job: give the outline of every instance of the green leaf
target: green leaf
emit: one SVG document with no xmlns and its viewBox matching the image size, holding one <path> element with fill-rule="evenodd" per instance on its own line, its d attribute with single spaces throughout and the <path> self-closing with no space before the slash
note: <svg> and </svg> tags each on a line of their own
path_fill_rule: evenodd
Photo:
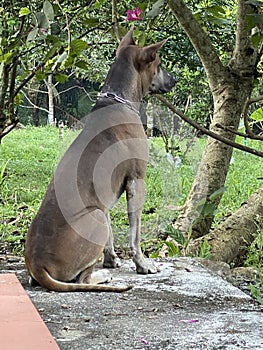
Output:
<svg viewBox="0 0 263 350">
<path fill-rule="evenodd" d="M 164 243 L 168 248 L 168 256 L 170 257 L 179 256 L 180 254 L 180 250 L 179 248 L 175 243 L 167 241 L 164 241 Z"/>
<path fill-rule="evenodd" d="M 184 245 L 186 240 L 182 232 L 174 228 L 173 225 L 170 224 L 166 226 L 165 231 L 168 235 L 170 237 L 178 243 L 182 245 Z"/>
<path fill-rule="evenodd" d="M 62 84 L 66 82 L 66 80 L 67 82 L 69 78 L 68 75 L 60 73 L 57 73 L 55 77 L 56 81 Z"/>
<path fill-rule="evenodd" d="M 263 112 L 262 108 L 260 108 L 258 109 L 251 114 L 250 117 L 252 120 L 259 121 L 263 121 Z"/>
<path fill-rule="evenodd" d="M 206 10 L 214 16 L 217 17 L 224 18 L 225 14 L 225 9 L 223 7 L 216 5 L 214 6 L 208 7 Z"/>
<path fill-rule="evenodd" d="M 207 239 L 204 239 L 204 240 L 201 245 L 199 250 L 198 255 L 200 258 L 209 259 L 211 256 L 211 248 L 209 244 Z"/>
<path fill-rule="evenodd" d="M 55 43 L 51 49 L 50 49 L 46 55 L 46 56 L 44 60 L 46 61 L 53 57 L 57 51 L 61 46 L 61 42 L 56 42 L 58 43 Z"/>
<path fill-rule="evenodd" d="M 21 93 L 19 93 L 14 97 L 14 101 L 16 105 L 20 105 L 22 102 L 23 97 Z"/>
<path fill-rule="evenodd" d="M 251 283 L 250 286 L 250 290 L 252 295 L 258 302 L 259 303 L 262 305 L 263 305 L 263 298 L 261 296 L 260 288 L 258 288 Z"/>
<path fill-rule="evenodd" d="M 201 214 L 200 212 L 200 217 L 205 218 L 212 218 L 214 216 L 216 209 L 215 205 L 213 204 L 214 203 L 206 202 L 202 209 Z"/>
<path fill-rule="evenodd" d="M 252 42 L 254 46 L 259 46 L 263 41 L 263 35 L 260 34 L 260 32 L 258 32 L 252 36 L 251 39 Z"/>
<path fill-rule="evenodd" d="M 145 32 L 141 32 L 140 36 L 139 37 L 139 46 L 144 46 L 146 42 L 146 36 Z"/>
<path fill-rule="evenodd" d="M 263 6 L 263 2 L 255 0 L 249 0 L 245 2 L 246 4 L 255 6 L 259 6 L 259 7 Z"/>
<path fill-rule="evenodd" d="M 27 37 L 26 43 L 28 44 L 33 41 L 35 41 L 35 39 L 38 33 L 38 28 L 36 28 L 31 31 L 29 33 Z"/>
<path fill-rule="evenodd" d="M 36 24 L 38 28 L 43 28 L 48 29 L 49 27 L 49 21 L 45 14 L 43 12 L 40 12 L 36 13 L 36 19 L 37 23 Z"/>
<path fill-rule="evenodd" d="M 60 41 L 58 37 L 57 36 L 48 34 L 46 37 L 46 39 L 45 39 L 47 43 L 55 44 L 56 43 Z"/>
<path fill-rule="evenodd" d="M 70 45 L 71 53 L 78 56 L 79 55 L 81 54 L 83 50 L 87 50 L 88 48 L 88 44 L 84 41 L 80 39 L 76 39 L 72 41 L 71 41 Z"/>
<path fill-rule="evenodd" d="M 257 25 L 258 24 L 263 24 L 263 15 L 261 14 L 250 14 L 248 15 L 247 16 L 248 24 L 252 27 Z"/>
<path fill-rule="evenodd" d="M 46 17 L 49 21 L 54 21 L 54 10 L 52 4 L 47 0 L 46 0 L 43 5 L 43 11 Z"/>
<path fill-rule="evenodd" d="M 90 28 L 97 26 L 99 23 L 99 19 L 94 17 L 90 17 L 92 18 L 88 18 L 83 21 L 84 23 L 85 24 Z"/>
<path fill-rule="evenodd" d="M 83 60 L 80 60 L 76 62 L 75 65 L 77 67 L 81 69 L 87 70 L 91 67 L 90 66 L 87 62 Z"/>
<path fill-rule="evenodd" d="M 15 53 L 11 51 L 12 52 L 9 52 L 3 55 L 3 61 L 7 64 L 13 63 L 12 62 L 12 60 L 15 54 Z"/>
<path fill-rule="evenodd" d="M 213 201 L 217 198 L 221 196 L 227 189 L 227 187 L 222 187 L 220 188 L 211 194 L 209 197 L 210 200 Z"/>
<path fill-rule="evenodd" d="M 31 12 L 29 8 L 25 7 L 24 7 L 22 8 L 21 8 L 19 12 L 19 16 L 26 16 L 30 14 Z"/>
<path fill-rule="evenodd" d="M 41 71 L 37 71 L 35 75 L 36 79 L 40 81 L 45 79 L 46 78 L 46 74 L 45 73 Z"/>
<path fill-rule="evenodd" d="M 164 0 L 157 0 L 159 1 L 155 2 L 151 10 L 147 12 L 146 17 L 149 18 L 154 18 L 158 16 L 160 14 L 161 8 L 164 4 Z"/>
</svg>

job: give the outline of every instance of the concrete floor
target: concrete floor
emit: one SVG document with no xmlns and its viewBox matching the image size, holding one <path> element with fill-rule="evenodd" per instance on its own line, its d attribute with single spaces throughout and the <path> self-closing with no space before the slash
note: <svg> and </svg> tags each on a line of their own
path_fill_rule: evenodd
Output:
<svg viewBox="0 0 263 350">
<path fill-rule="evenodd" d="M 27 283 L 27 276 L 23 263 L 0 264 L 1 273 L 14 270 L 43 319 L 56 340 L 61 350 L 93 350 L 97 349 L 120 350 L 146 349 L 153 350 L 171 349 L 189 350 L 249 349 L 258 350 L 263 349 L 263 309 L 259 306 L 246 294 L 207 269 L 198 261 L 188 258 L 179 258 L 160 261 L 156 261 L 162 271 L 157 274 L 144 276 L 135 274 L 133 262 L 126 261 L 120 269 L 113 270 L 113 284 L 133 284 L 134 288 L 124 294 L 104 293 L 49 293 L 38 287 L 29 287 Z"/>
</svg>

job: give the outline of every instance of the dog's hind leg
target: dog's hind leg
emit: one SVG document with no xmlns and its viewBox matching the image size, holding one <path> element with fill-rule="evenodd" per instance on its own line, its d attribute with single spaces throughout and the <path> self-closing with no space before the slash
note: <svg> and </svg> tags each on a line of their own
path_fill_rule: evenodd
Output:
<svg viewBox="0 0 263 350">
<path fill-rule="evenodd" d="M 117 256 L 114 249 L 114 239 L 110 221 L 110 215 L 108 212 L 107 216 L 109 228 L 109 235 L 108 240 L 104 248 L 104 254 L 103 267 L 112 268 L 120 267 L 121 265 L 120 259 Z"/>
<path fill-rule="evenodd" d="M 130 254 L 136 266 L 137 273 L 142 274 L 156 273 L 158 271 L 157 267 L 153 264 L 146 261 L 142 253 L 140 245 L 141 214 L 144 200 L 144 181 L 141 179 L 134 179 L 129 181 L 128 179 L 126 189 L 127 205 L 129 221 L 130 229 Z"/>
</svg>

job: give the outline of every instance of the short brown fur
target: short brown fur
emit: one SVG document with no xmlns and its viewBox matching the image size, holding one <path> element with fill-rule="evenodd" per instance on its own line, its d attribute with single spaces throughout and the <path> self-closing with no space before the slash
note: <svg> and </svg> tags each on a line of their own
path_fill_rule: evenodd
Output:
<svg viewBox="0 0 263 350">
<path fill-rule="evenodd" d="M 148 152 L 147 140 L 142 124 L 136 111 L 143 96 L 150 91 L 155 92 L 167 92 L 175 85 L 175 79 L 166 72 L 159 69 L 160 62 L 157 52 L 166 41 L 142 48 L 134 44 L 132 28 L 118 45 L 116 62 L 112 65 L 100 96 L 91 114 L 87 117 L 84 129 L 65 153 L 58 166 L 39 210 L 28 231 L 25 249 L 25 258 L 27 267 L 32 279 L 46 289 L 61 292 L 79 291 L 114 292 L 122 292 L 132 288 L 128 286 L 113 286 L 97 284 L 110 281 L 108 270 L 93 271 L 94 267 L 104 252 L 104 267 L 119 267 L 119 261 L 113 247 L 113 239 L 108 211 L 118 199 L 122 192 L 126 191 L 127 203 L 130 228 L 130 240 L 131 254 L 138 273 L 148 274 L 157 272 L 157 268 L 152 264 L 145 261 L 140 246 L 140 219 L 144 194 L 144 179 L 146 171 Z M 116 97 L 108 96 L 107 92 L 112 92 L 123 99 L 124 103 L 117 102 Z"/>
</svg>

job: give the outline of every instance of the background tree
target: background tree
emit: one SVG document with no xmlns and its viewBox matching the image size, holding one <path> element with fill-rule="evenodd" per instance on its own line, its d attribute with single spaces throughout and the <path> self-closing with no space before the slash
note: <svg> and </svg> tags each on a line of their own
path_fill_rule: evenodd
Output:
<svg viewBox="0 0 263 350">
<path fill-rule="evenodd" d="M 106 2 L 102 0 L 93 0 L 87 1 L 79 0 L 73 3 L 69 1 L 51 3 L 45 0 L 42 4 L 36 1 L 24 2 L 22 6 L 19 1 L 7 2 L 0 10 L 4 14 L 0 19 L 3 39 L 0 44 L 0 60 L 1 64 L 0 79 L 3 83 L 0 89 L 1 103 L 0 138 L 12 129 L 16 124 L 18 120 L 27 121 L 31 118 L 38 123 L 46 123 L 48 106 L 47 101 L 47 84 L 43 85 L 40 81 L 47 80 L 48 75 L 52 73 L 53 91 L 59 90 L 62 102 L 62 91 L 66 90 L 65 95 L 70 95 L 69 85 L 64 90 L 63 86 L 67 81 L 71 81 L 71 93 L 74 85 L 80 101 L 79 109 L 85 111 L 83 100 L 87 83 L 96 85 L 96 89 L 104 80 L 109 67 L 115 57 L 116 39 L 116 27 L 119 35 L 123 36 L 131 24 L 127 20 L 126 10 L 134 8 L 134 2 Z M 193 118 L 197 118 L 201 121 L 207 117 L 205 112 L 207 103 L 211 105 L 210 93 L 206 96 L 207 89 L 199 89 L 200 84 L 206 84 L 203 69 L 199 59 L 181 28 L 176 23 L 167 5 L 160 1 L 157 7 L 153 1 L 140 2 L 143 20 L 136 23 L 135 35 L 140 45 L 163 39 L 165 37 L 170 37 L 163 54 L 164 65 L 178 76 L 180 88 L 177 93 L 176 102 L 178 106 L 184 106 L 190 94 L 194 104 L 197 100 L 195 96 L 203 96 L 199 103 L 203 113 L 195 113 L 196 108 L 191 108 Z M 86 94 L 85 105 L 90 105 L 90 97 L 93 102 L 95 97 Z M 55 107 L 59 107 L 59 100 L 55 99 Z M 57 108 L 56 112 L 60 117 L 62 112 Z M 78 117 L 77 113 L 70 110 L 74 117 Z M 30 118 L 30 109 L 34 112 Z M 79 81 L 71 80 L 73 76 Z M 37 109 L 39 102 L 41 109 Z M 10 103 L 13 98 L 15 103 Z M 187 82 L 191 79 L 191 85 Z"/>
<path fill-rule="evenodd" d="M 238 0 L 237 6 L 236 36 L 230 59 L 221 59 L 207 32 L 203 28 L 201 24 L 182 0 L 172 0 L 168 3 L 180 24 L 184 29 L 190 39 L 204 66 L 213 97 L 214 109 L 210 130 L 234 142 L 246 101 L 250 98 L 257 75 L 257 67 L 262 55 L 262 37 L 260 32 L 253 30 L 262 19 L 262 15 L 258 14 L 258 6 L 262 6 L 263 4 L 257 1 Z M 224 185 L 228 171 L 233 149 L 225 144 L 209 137 L 207 141 L 201 162 L 191 190 L 183 208 L 175 224 L 176 228 L 187 234 L 190 230 L 194 238 L 205 236 L 209 231 L 213 222 L 215 212 L 224 190 Z M 252 199 L 246 209 L 242 209 L 242 220 L 240 220 L 240 212 L 233 217 L 231 225 L 225 223 L 207 238 L 211 245 L 214 258 L 222 259 L 229 262 L 239 254 L 242 246 L 241 241 L 249 244 L 262 224 L 258 219 L 255 225 L 251 224 L 257 216 L 262 214 L 262 189 L 254 195 L 255 205 L 251 207 Z M 254 207 L 256 216 L 251 216 L 251 210 L 247 209 Z M 226 11 L 221 7 L 220 12 Z M 245 227 L 251 228 L 247 231 Z M 233 255 L 233 250 L 237 253 Z"/>
</svg>

